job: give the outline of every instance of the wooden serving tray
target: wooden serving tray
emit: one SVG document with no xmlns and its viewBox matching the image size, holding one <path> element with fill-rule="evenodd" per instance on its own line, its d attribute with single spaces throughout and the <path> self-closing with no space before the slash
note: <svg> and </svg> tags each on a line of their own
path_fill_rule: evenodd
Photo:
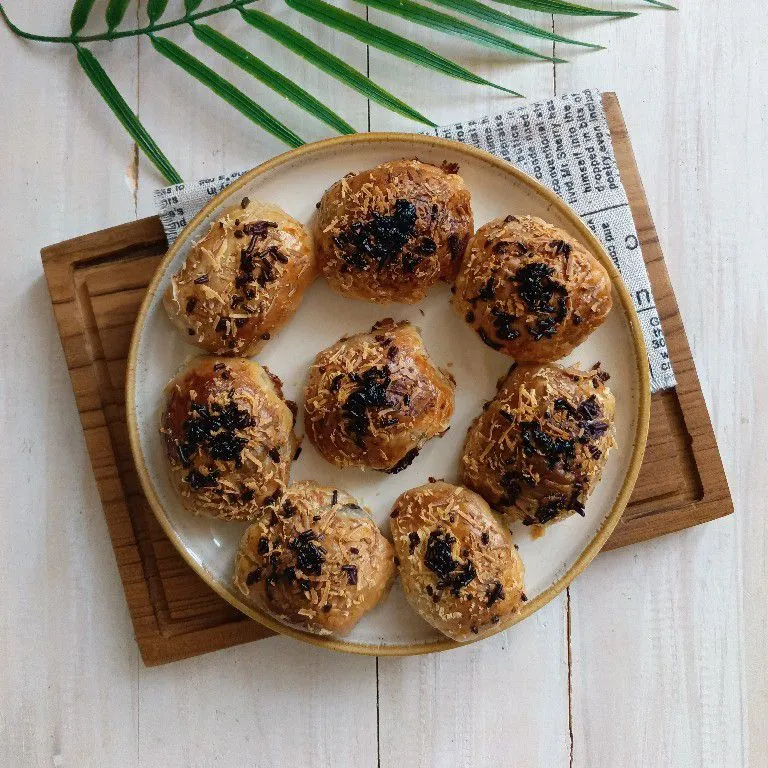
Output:
<svg viewBox="0 0 768 768">
<path fill-rule="evenodd" d="M 147 286 L 168 245 L 158 217 L 150 217 L 42 249 L 42 261 L 88 447 L 143 663 L 155 665 L 266 637 L 272 633 L 231 607 L 196 576 L 164 535 L 142 493 L 130 451 L 125 416 L 124 390 L 126 361 L 133 325 Z M 733 507 L 714 435 L 627 133 L 615 94 L 605 94 L 603 98 L 622 181 L 626 188 L 678 384 L 678 388 L 652 396 L 650 430 L 644 462 L 631 501 L 606 547 L 614 548 L 669 533 L 732 513 Z"/>
</svg>

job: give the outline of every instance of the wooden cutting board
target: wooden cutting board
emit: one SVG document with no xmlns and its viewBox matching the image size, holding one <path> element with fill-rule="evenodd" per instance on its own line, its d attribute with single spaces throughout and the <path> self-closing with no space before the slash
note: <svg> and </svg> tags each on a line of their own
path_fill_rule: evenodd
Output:
<svg viewBox="0 0 768 768">
<path fill-rule="evenodd" d="M 124 389 L 126 362 L 133 325 L 147 286 L 168 245 L 158 217 L 148 218 L 43 248 L 42 261 L 88 447 L 137 640 L 145 665 L 155 665 L 266 637 L 271 633 L 227 604 L 195 575 L 164 535 L 142 493 L 130 452 L 125 416 Z M 606 547 L 615 548 L 672 532 L 732 513 L 733 507 L 713 431 L 621 112 L 615 94 L 605 94 L 603 99 L 622 180 L 626 188 L 678 384 L 676 389 L 653 395 L 648 442 L 644 462 L 630 503 Z"/>
</svg>

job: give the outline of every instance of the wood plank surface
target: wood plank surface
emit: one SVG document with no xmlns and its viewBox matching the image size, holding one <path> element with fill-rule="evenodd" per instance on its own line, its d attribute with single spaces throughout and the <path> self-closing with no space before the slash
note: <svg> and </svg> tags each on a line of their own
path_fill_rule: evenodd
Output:
<svg viewBox="0 0 768 768">
<path fill-rule="evenodd" d="M 0 563 L 0 648 L 6 663 L 0 682 L 0 765 L 128 768 L 303 765 L 322 766 L 589 766 L 762 766 L 768 734 L 768 600 L 768 528 L 761 501 L 768 494 L 767 421 L 763 416 L 768 349 L 762 329 L 768 325 L 768 263 L 758 246 L 766 232 L 758 204 L 768 196 L 767 60 L 759 54 L 768 35 L 768 17 L 755 0 L 683 4 L 677 15 L 656 11 L 634 0 L 606 0 L 602 5 L 642 10 L 640 17 L 625 21 L 568 20 L 497 7 L 609 47 L 594 53 L 557 45 L 568 65 L 519 65 L 439 36 L 412 34 L 462 63 L 537 99 L 586 87 L 618 90 L 739 514 L 714 523 L 601 555 L 562 599 L 511 633 L 475 647 L 423 659 L 383 660 L 344 658 L 276 637 L 160 667 L 142 667 L 74 397 L 36 252 L 44 245 L 152 213 L 152 190 L 163 182 L 133 146 L 81 74 L 70 49 L 19 42 L 0 24 L 0 65 L 6 73 L 0 138 L 6 156 L 3 210 L 4 275 L 0 285 L 0 452 L 0 529 L 5 545 Z M 256 164 L 282 148 L 160 58 L 144 40 L 92 47 L 118 86 L 185 178 Z M 414 71 L 335 34 L 317 30 L 276 0 L 264 0 L 259 7 L 280 14 L 441 123 L 501 110 L 507 102 L 486 89 L 465 87 L 425 70 Z M 383 112 L 243 26 L 233 13 L 214 22 L 332 105 L 357 128 L 413 130 L 414 124 Z M 70 4 L 7 0 L 3 5 L 14 20 L 33 31 L 65 32 Z M 327 133 L 253 81 L 238 80 L 245 91 L 285 116 L 309 140 Z M 126 24 L 145 18 L 143 2 L 131 7 Z M 89 350 L 73 343 L 68 353 L 87 363 Z M 331 0 L 361 14 L 366 8 L 351 1 Z M 118 380 L 120 368 L 107 359 L 106 374 Z M 98 430 L 99 410 L 82 420 Z M 88 286 L 98 294 L 98 275 L 92 271 Z M 173 39 L 190 40 L 190 32 L 178 29 Z M 223 74 L 228 64 L 208 59 Z"/>
<path fill-rule="evenodd" d="M 94 756 L 102 755 L 111 768 L 134 768 L 139 713 L 136 692 L 136 671 L 140 661 L 124 592 L 80 422 L 71 383 L 38 254 L 42 246 L 136 217 L 134 201 L 122 171 L 134 155 L 133 143 L 84 78 L 70 49 L 37 49 L 9 34 L 0 22 L 0 68 L 3 73 L 0 127 L 4 178 L 0 224 L 3 272 L 0 282 L 0 518 L 0 658 L 0 765 L 12 768 L 95 766 Z M 136 109 L 137 69 L 125 51 L 101 50 L 100 60 L 123 91 L 131 107 Z M 45 27 L 63 29 L 67 18 L 42 2 L 2 4 L 25 28 Z M 98 201 L 91 200 L 85 180 L 99 179 Z M 105 154 L 113 172 L 104 175 Z"/>
<path fill-rule="evenodd" d="M 740 542 L 765 559 L 765 523 L 755 524 L 755 502 L 766 487 L 766 461 L 750 462 L 751 448 L 765 434 L 766 420 L 750 417 L 752 372 L 766 371 L 765 345 L 748 330 L 762 291 L 750 282 L 765 284 L 766 268 L 735 243 L 757 238 L 761 227 L 749 218 L 750 200 L 766 195 L 767 154 L 760 146 L 759 71 L 754 55 L 768 22 L 750 3 L 725 0 L 719 4 L 682 2 L 680 13 L 651 12 L 617 25 L 594 25 L 558 18 L 555 29 L 611 46 L 610 56 L 585 56 L 557 68 L 557 92 L 593 87 L 617 89 L 685 328 L 725 462 L 737 512 L 729 518 L 631 548 L 605 553 L 570 588 L 573 768 L 601 766 L 766 766 L 764 750 L 748 759 L 746 731 L 736 723 L 746 723 L 747 686 L 765 690 L 765 654 L 761 673 L 744 665 Z M 765 614 L 766 603 L 744 592 L 744 610 Z M 750 514 L 747 538 L 738 533 Z M 765 144 L 766 112 L 762 106 L 763 140 Z"/>
<path fill-rule="evenodd" d="M 125 361 L 134 320 L 147 284 L 165 250 L 165 236 L 155 216 L 43 249 L 42 255 L 62 342 L 118 561 L 135 626 L 136 636 L 145 664 L 153 665 L 270 635 L 269 631 L 246 619 L 202 583 L 166 539 L 140 490 L 128 444 L 124 410 Z M 628 509 L 607 547 L 611 548 L 651 538 L 727 514 L 732 510 L 728 489 L 706 409 L 633 156 L 616 97 L 607 93 L 604 101 L 622 175 L 628 191 L 678 381 L 677 390 L 654 394 L 649 439 L 644 464 Z"/>
</svg>

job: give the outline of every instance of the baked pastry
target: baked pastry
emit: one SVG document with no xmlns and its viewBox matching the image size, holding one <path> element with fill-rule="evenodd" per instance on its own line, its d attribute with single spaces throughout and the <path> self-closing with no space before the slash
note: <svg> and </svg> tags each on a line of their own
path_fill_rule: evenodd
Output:
<svg viewBox="0 0 768 768">
<path fill-rule="evenodd" d="M 196 358 L 167 386 L 167 402 L 161 421 L 171 481 L 189 511 L 226 520 L 245 520 L 253 518 L 266 500 L 280 495 L 288 481 L 290 467 L 297 443 L 293 428 L 294 416 L 283 397 L 279 381 L 258 364 L 244 359 Z"/>
<path fill-rule="evenodd" d="M 213 354 L 253 356 L 295 312 L 306 289 L 316 277 L 316 264 L 311 236 L 302 225 L 274 204 L 250 201 L 246 196 L 240 204 L 231 208 L 212 224 L 207 234 L 191 248 L 181 269 L 173 276 L 164 296 L 164 305 L 171 320 L 184 334 L 188 341 Z"/>
<path fill-rule="evenodd" d="M 603 322 L 612 305 L 610 277 L 602 264 L 576 240 L 562 230 L 532 216 L 509 216 L 493 220 L 480 228 L 470 241 L 455 284 L 453 306 L 488 346 L 521 361 L 548 362 L 565 356 Z"/>
<path fill-rule="evenodd" d="M 514 547 L 510 532 L 479 495 L 465 488 L 442 482 L 434 482 L 407 491 L 398 498 L 391 514 L 391 527 L 400 578 L 409 603 L 427 622 L 452 639 L 463 642 L 493 633 L 501 622 L 517 611 L 525 599 L 523 564 Z"/>
<path fill-rule="evenodd" d="M 442 168 L 415 160 L 401 160 L 382 164 L 362 172 L 349 174 L 329 188 L 321 199 L 315 227 L 315 237 L 320 270 L 333 288 L 344 295 L 379 303 L 399 302 L 415 303 L 423 299 L 430 287 L 440 280 L 452 282 L 473 227 L 470 195 L 454 164 L 444 164 Z"/>
<path fill-rule="evenodd" d="M 281 499 L 272 501 L 258 520 L 247 529 L 241 541 L 235 564 L 234 585 L 250 605 L 273 616 L 285 624 L 311 633 L 344 635 L 387 594 L 394 576 L 393 549 L 370 516 L 370 512 L 344 491 L 322 486 L 314 482 L 300 482 L 289 487 Z"/>
<path fill-rule="evenodd" d="M 584 516 L 585 501 L 599 480 L 608 452 L 614 445 L 614 428 L 615 398 L 604 382 L 610 377 L 597 364 L 587 371 L 550 364 L 541 365 L 531 364 L 514 366 L 502 382 L 496 395 L 470 427 L 460 462 L 460 481 L 484 497 L 493 508 L 527 525 L 537 524 L 544 525 L 559 521 L 575 513 Z"/>
<path fill-rule="evenodd" d="M 386 319 L 374 325 L 370 332 L 346 337 L 317 355 L 311 367 L 305 391 L 304 420 L 307 437 L 327 460 L 338 467 L 359 466 L 396 473 L 410 465 L 425 442 L 448 429 L 454 406 L 454 380 L 433 364 L 417 329 L 409 323 Z"/>
</svg>

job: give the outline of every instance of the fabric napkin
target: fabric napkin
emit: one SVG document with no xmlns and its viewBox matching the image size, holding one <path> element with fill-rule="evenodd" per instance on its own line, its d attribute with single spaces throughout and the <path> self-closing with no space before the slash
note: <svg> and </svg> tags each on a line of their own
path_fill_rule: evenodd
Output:
<svg viewBox="0 0 768 768">
<path fill-rule="evenodd" d="M 434 135 L 473 145 L 504 159 L 550 188 L 572 207 L 603 244 L 623 278 L 637 310 L 647 348 L 653 392 L 675 387 L 675 379 L 626 193 L 621 182 L 608 126 L 599 90 L 589 90 L 534 102 L 527 102 L 506 112 L 437 128 Z M 170 244 L 206 202 L 241 175 L 244 170 L 155 190 L 155 205 Z"/>
</svg>

